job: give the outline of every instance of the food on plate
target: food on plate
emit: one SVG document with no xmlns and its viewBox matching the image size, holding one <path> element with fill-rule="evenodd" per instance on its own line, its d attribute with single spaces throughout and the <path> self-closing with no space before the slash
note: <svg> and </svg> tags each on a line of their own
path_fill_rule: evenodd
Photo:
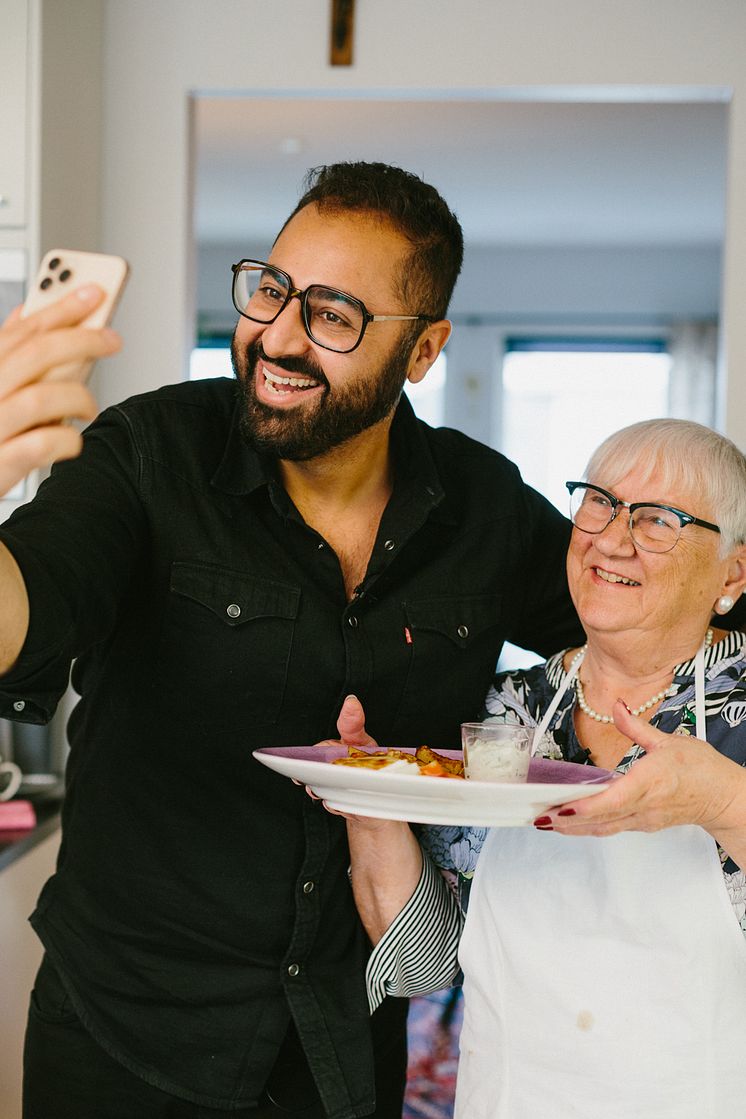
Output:
<svg viewBox="0 0 746 1119">
<path fill-rule="evenodd" d="M 381 769 L 394 764 L 411 761 L 417 769 L 414 757 L 406 759 L 394 756 L 389 756 L 384 752 L 380 752 L 368 754 L 362 752 L 355 755 L 334 759 L 331 764 L 351 766 L 360 768 Z"/>
<path fill-rule="evenodd" d="M 428 747 L 424 745 L 417 748 L 415 752 L 415 756 L 418 763 L 421 767 L 435 763 L 454 776 L 460 777 L 464 777 L 464 764 L 462 760 L 457 758 L 449 758 L 432 750 Z"/>
<path fill-rule="evenodd" d="M 462 762 L 458 759 L 447 758 L 425 746 L 421 746 L 413 753 L 398 749 L 367 751 L 349 745 L 347 755 L 333 760 L 332 764 L 381 770 L 396 765 L 398 773 L 410 768 L 413 775 L 461 779 L 464 775 Z"/>
</svg>

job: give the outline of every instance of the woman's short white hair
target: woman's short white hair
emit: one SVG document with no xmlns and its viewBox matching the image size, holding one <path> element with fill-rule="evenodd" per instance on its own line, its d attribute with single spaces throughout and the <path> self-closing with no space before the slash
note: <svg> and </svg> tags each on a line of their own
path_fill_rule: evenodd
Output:
<svg viewBox="0 0 746 1119">
<path fill-rule="evenodd" d="M 674 491 L 680 488 L 686 492 L 701 495 L 702 505 L 685 511 L 718 524 L 721 530 L 721 556 L 727 555 L 737 546 L 746 542 L 746 457 L 729 439 L 707 427 L 690 421 L 674 419 L 655 419 L 631 425 L 609 436 L 592 455 L 585 472 L 585 479 L 612 490 L 633 469 L 642 471 L 644 479 L 658 473 L 665 489 Z M 640 494 L 635 500 L 647 497 L 655 501 L 655 495 Z"/>
</svg>

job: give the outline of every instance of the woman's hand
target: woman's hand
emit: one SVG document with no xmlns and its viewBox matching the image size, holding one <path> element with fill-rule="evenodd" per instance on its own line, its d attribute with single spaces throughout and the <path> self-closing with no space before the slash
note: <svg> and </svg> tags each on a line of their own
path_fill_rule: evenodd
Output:
<svg viewBox="0 0 746 1119">
<path fill-rule="evenodd" d="M 647 755 L 639 759 L 624 776 L 613 781 L 607 790 L 587 799 L 572 801 L 554 808 L 535 822 L 535 826 L 569 835 L 605 836 L 628 830 L 650 832 L 677 825 L 696 824 L 708 831 L 741 867 L 746 865 L 746 770 L 722 755 L 708 744 L 694 737 L 664 733 L 629 712 L 621 700 L 613 708 L 614 722 L 620 731 L 645 749 Z"/>
<path fill-rule="evenodd" d="M 97 412 L 95 400 L 85 386 L 75 381 L 44 381 L 45 375 L 58 366 L 98 358 L 115 352 L 121 347 L 121 338 L 110 329 L 96 330 L 79 325 L 101 301 L 104 293 L 97 287 L 88 285 L 72 292 L 58 302 L 24 319 L 18 307 L 0 328 L 0 495 L 4 494 L 32 470 L 78 454 L 82 446 L 81 435 L 65 422 L 71 419 L 90 421 Z"/>
</svg>

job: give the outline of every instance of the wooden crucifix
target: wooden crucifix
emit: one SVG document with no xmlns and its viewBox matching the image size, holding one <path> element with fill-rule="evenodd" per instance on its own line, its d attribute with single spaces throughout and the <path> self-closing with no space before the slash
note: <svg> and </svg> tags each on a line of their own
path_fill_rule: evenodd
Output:
<svg viewBox="0 0 746 1119">
<path fill-rule="evenodd" d="M 330 65 L 352 65 L 353 59 L 353 39 L 355 0 L 332 0 L 331 13 L 330 44 Z"/>
</svg>

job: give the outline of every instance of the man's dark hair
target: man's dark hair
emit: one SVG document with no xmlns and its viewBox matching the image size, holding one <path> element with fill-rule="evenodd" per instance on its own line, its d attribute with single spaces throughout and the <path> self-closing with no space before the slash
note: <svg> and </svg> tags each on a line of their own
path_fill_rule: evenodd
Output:
<svg viewBox="0 0 746 1119">
<path fill-rule="evenodd" d="M 442 318 L 446 315 L 448 306 L 463 261 L 463 235 L 459 222 L 436 189 L 414 174 L 398 167 L 378 162 L 341 162 L 309 169 L 305 178 L 305 191 L 283 227 L 301 210 L 312 203 L 327 212 L 358 212 L 378 216 L 386 220 L 409 241 L 411 248 L 399 279 L 399 292 L 407 312 Z"/>
</svg>

